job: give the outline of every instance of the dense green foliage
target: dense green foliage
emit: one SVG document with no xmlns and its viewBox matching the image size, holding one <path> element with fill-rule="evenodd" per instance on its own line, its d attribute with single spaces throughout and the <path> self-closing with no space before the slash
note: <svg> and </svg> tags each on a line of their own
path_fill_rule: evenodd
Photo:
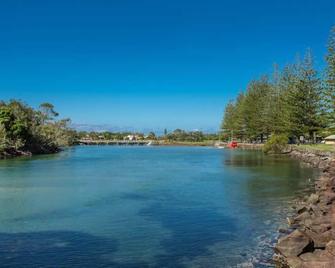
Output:
<svg viewBox="0 0 335 268">
<path fill-rule="evenodd" d="M 200 131 L 192 131 L 188 132 L 180 129 L 177 129 L 172 132 L 167 134 L 164 138 L 170 141 L 181 141 L 196 142 L 200 142 L 205 140 L 205 135 Z"/>
<path fill-rule="evenodd" d="M 326 58 L 327 64 L 325 72 L 320 74 L 315 69 L 313 65 L 313 58 L 309 49 L 303 58 L 292 64 L 286 66 L 280 70 L 276 65 L 272 76 L 264 76 L 249 83 L 245 92 L 241 92 L 234 101 L 230 101 L 226 106 L 221 127 L 222 131 L 222 135 L 225 140 L 234 139 L 246 142 L 263 142 L 269 139 L 271 135 L 287 136 L 292 141 L 299 142 L 301 137 L 308 142 L 315 143 L 318 137 L 323 137 L 335 132 L 335 27 L 331 33 L 328 48 L 328 52 Z"/>
<path fill-rule="evenodd" d="M 324 105 L 325 106 L 327 113 L 327 128 L 334 132 L 335 128 L 335 27 L 334 27 L 331 34 L 328 45 L 328 53 L 326 57 L 327 65 L 325 75 L 325 84 Z"/>
<path fill-rule="evenodd" d="M 283 134 L 279 134 L 279 135 L 274 134 L 268 139 L 263 148 L 263 151 L 266 153 L 282 153 L 287 148 L 288 138 L 287 136 Z"/>
<path fill-rule="evenodd" d="M 74 132 L 68 128 L 69 120 L 67 119 L 57 121 L 55 119 L 58 115 L 52 104 L 46 103 L 42 104 L 38 110 L 36 110 L 19 101 L 13 100 L 7 103 L 5 102 L 0 102 L 0 155 L 7 153 L 9 154 L 21 151 L 33 153 L 46 153 L 58 151 L 60 146 L 66 146 L 72 144 L 74 137 Z"/>
</svg>

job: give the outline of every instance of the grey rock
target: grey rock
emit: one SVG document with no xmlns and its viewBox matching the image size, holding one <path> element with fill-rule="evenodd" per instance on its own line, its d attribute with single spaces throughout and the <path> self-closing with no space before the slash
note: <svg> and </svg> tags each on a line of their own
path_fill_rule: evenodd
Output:
<svg viewBox="0 0 335 268">
<path fill-rule="evenodd" d="M 281 254 L 286 257 L 296 257 L 310 248 L 313 248 L 313 242 L 309 236 L 308 236 L 303 232 L 299 230 L 295 230 L 290 234 L 280 239 L 279 240 L 275 248 L 276 252 Z"/>
</svg>

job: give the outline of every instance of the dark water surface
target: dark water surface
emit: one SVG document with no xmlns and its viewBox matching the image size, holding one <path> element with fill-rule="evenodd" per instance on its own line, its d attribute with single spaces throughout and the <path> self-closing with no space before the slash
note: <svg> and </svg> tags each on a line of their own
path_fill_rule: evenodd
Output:
<svg viewBox="0 0 335 268">
<path fill-rule="evenodd" d="M 284 226 L 289 207 L 299 192 L 308 187 L 308 180 L 316 177 L 316 171 L 302 166 L 297 161 L 284 157 L 264 156 L 260 152 L 234 151 L 194 147 L 77 147 L 52 156 L 35 157 L 31 159 L 0 160 L 0 267 L 253 267 L 262 267 L 269 264 L 272 253 L 272 246 L 280 226 Z"/>
</svg>

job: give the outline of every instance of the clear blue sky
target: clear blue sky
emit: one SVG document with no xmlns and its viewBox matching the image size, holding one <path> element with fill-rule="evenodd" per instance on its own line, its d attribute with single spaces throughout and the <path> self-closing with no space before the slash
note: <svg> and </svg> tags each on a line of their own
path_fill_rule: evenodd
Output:
<svg viewBox="0 0 335 268">
<path fill-rule="evenodd" d="M 34 106 L 45 101 L 53 103 L 61 115 L 72 118 L 74 123 L 107 124 L 115 126 L 131 126 L 137 128 L 218 128 L 225 103 L 246 86 L 247 82 L 263 73 L 271 72 L 273 62 L 284 64 L 292 61 L 297 53 L 303 53 L 307 47 L 312 47 L 318 67 L 322 67 L 329 30 L 335 23 L 335 1 L 327 0 L 311 1 L 307 0 L 255 1 L 173 0 L 162 1 L 156 0 L 104 0 L 59 0 L 55 1 L 1 0 L 0 8 L 0 99 L 18 98 Z"/>
</svg>

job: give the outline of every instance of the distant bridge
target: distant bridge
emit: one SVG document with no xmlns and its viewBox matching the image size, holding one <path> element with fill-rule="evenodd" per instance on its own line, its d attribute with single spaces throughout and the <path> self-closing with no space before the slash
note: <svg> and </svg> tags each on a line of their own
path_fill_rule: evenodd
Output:
<svg viewBox="0 0 335 268">
<path fill-rule="evenodd" d="M 146 145 L 151 145 L 152 143 L 152 141 L 148 140 L 133 140 L 135 141 L 127 140 L 92 140 L 80 139 L 82 140 L 78 140 L 78 144 L 81 145 L 137 145 L 141 146 Z"/>
</svg>

